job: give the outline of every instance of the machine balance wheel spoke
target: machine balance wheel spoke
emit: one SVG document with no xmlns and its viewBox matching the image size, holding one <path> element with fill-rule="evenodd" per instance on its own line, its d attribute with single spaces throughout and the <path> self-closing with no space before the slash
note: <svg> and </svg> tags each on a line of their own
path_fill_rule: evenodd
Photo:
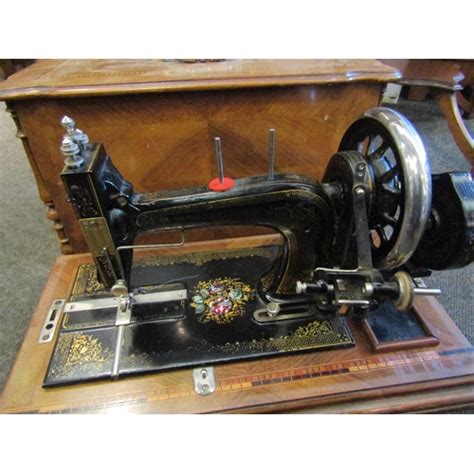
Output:
<svg viewBox="0 0 474 474">
<path fill-rule="evenodd" d="M 368 111 L 348 129 L 341 142 L 339 151 L 357 150 L 368 162 L 374 188 L 369 223 L 372 247 L 373 259 L 377 267 L 384 269 L 393 269 L 399 267 L 409 259 L 415 250 L 424 231 L 431 205 L 431 177 L 429 163 L 420 137 L 407 119 L 393 110 L 385 108 L 376 108 Z"/>
</svg>

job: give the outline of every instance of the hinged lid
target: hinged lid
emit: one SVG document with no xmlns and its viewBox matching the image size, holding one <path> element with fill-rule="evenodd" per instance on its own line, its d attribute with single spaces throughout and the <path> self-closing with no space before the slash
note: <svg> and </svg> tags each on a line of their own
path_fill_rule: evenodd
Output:
<svg viewBox="0 0 474 474">
<path fill-rule="evenodd" d="M 398 70 L 375 60 L 282 60 L 278 59 L 264 60 L 247 59 L 227 60 L 41 60 L 0 83 L 0 100 L 6 100 L 42 97 L 60 97 L 110 95 L 136 93 L 167 92 L 183 90 L 199 90 L 317 84 L 345 83 L 356 81 L 385 82 L 397 80 L 400 76 Z"/>
</svg>

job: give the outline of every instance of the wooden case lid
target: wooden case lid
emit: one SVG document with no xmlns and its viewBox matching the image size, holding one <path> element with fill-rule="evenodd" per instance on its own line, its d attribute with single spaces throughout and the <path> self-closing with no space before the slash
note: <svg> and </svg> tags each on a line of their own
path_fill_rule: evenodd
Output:
<svg viewBox="0 0 474 474">
<path fill-rule="evenodd" d="M 153 59 L 151 60 L 41 60 L 0 83 L 0 100 L 11 100 L 35 98 L 110 95 L 138 93 L 167 92 L 185 90 L 199 90 L 318 84 L 344 83 L 357 81 L 384 82 L 394 81 L 400 78 L 399 70 L 375 60 L 326 60 L 288 60 L 274 59 L 264 60 L 248 59 L 226 60 L 167 60 Z"/>
</svg>

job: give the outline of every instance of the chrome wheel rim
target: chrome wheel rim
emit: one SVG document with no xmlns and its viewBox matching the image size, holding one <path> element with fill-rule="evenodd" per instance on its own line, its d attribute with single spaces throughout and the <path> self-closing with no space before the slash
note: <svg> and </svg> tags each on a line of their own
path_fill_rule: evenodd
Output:
<svg viewBox="0 0 474 474">
<path fill-rule="evenodd" d="M 357 150 L 370 162 L 376 184 L 375 211 L 377 222 L 372 223 L 371 231 L 375 232 L 382 241 L 378 248 L 373 243 L 373 253 L 374 265 L 378 268 L 390 270 L 400 267 L 411 257 L 423 235 L 430 211 L 432 194 L 430 164 L 421 138 L 409 120 L 401 114 L 391 109 L 381 107 L 372 109 L 362 115 L 346 132 L 339 147 L 339 151 Z M 387 208 L 377 213 L 377 202 L 388 201 Z M 385 235 L 391 226 L 393 230 L 390 235 Z"/>
</svg>

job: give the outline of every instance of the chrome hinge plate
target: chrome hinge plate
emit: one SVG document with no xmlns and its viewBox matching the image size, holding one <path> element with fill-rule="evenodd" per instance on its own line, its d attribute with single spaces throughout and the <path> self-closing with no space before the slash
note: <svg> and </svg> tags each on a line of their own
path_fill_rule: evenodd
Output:
<svg viewBox="0 0 474 474">
<path fill-rule="evenodd" d="M 84 300 L 73 301 L 66 304 L 64 311 L 68 313 L 90 310 L 95 310 L 109 308 L 118 307 L 120 303 L 120 297 L 104 297 L 102 298 L 92 298 Z M 130 296 L 132 304 L 144 304 L 157 303 L 187 299 L 188 294 L 186 289 L 181 289 L 177 290 L 151 292 L 144 294 L 134 294 Z"/>
<path fill-rule="evenodd" d="M 56 328 L 60 321 L 63 310 L 65 303 L 66 299 L 54 299 L 49 309 L 42 328 L 38 342 L 41 343 L 48 343 L 52 341 L 55 333 Z"/>
<path fill-rule="evenodd" d="M 214 368 L 212 367 L 203 367 L 199 368 L 193 369 L 193 375 L 194 389 L 198 395 L 208 395 L 215 392 L 216 386 Z"/>
</svg>

